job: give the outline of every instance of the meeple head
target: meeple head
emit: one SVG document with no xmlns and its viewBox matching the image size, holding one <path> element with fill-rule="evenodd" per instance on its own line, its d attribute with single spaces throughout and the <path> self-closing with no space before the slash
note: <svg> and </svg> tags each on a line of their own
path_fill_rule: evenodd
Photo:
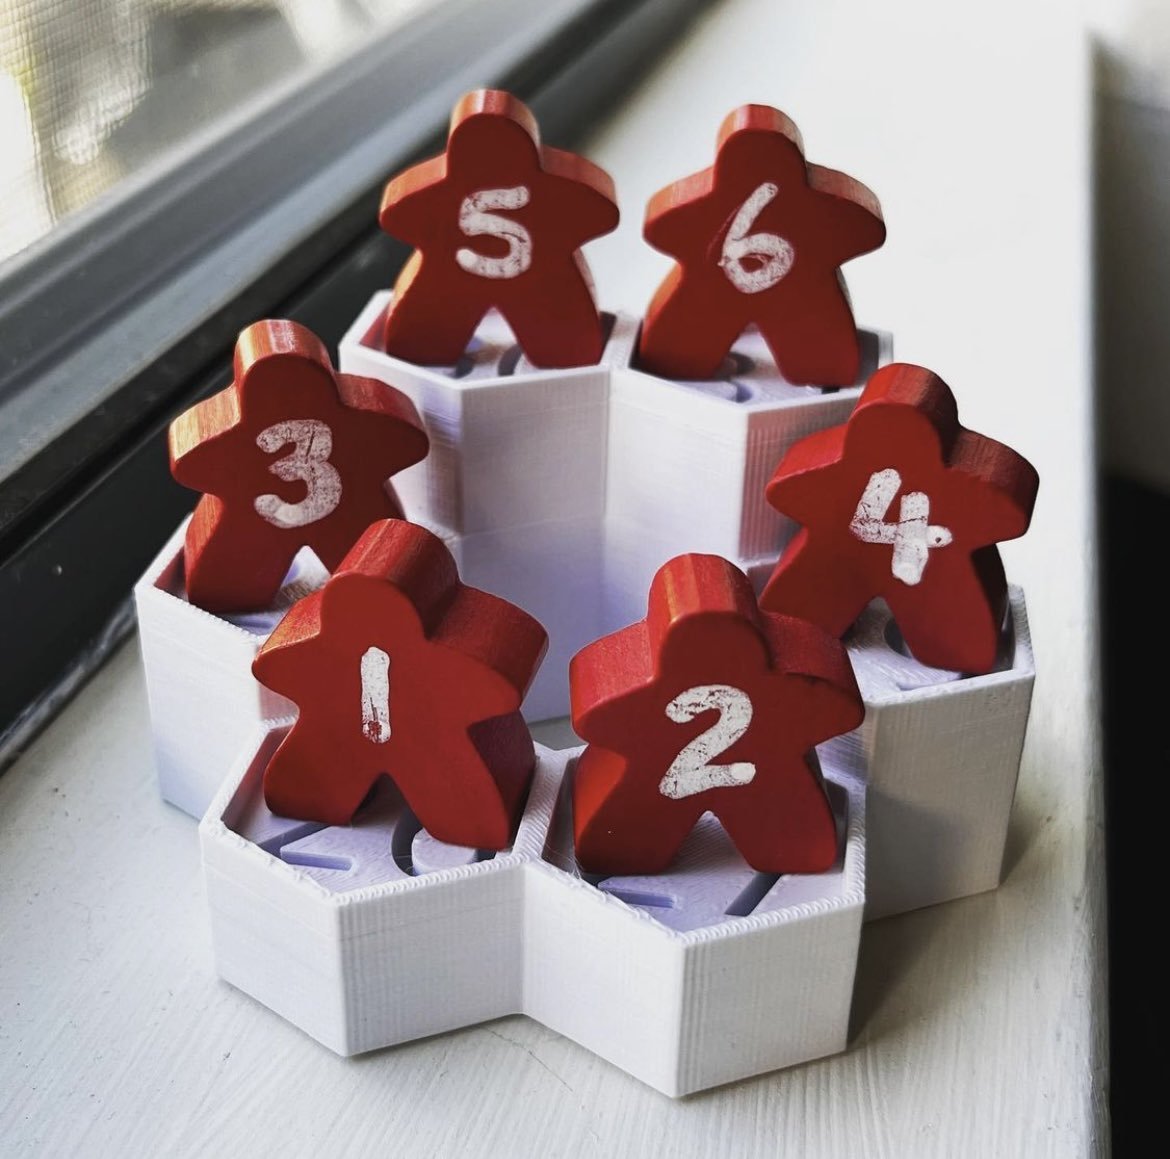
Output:
<svg viewBox="0 0 1170 1159">
<path fill-rule="evenodd" d="M 906 363 L 892 363 L 877 370 L 870 378 L 849 421 L 847 438 L 851 446 L 873 446 L 875 453 L 887 447 L 917 448 L 919 453 L 933 457 L 946 455 L 961 430 L 954 396 L 945 382 L 935 373 L 924 367 Z"/>
<path fill-rule="evenodd" d="M 506 176 L 520 170 L 538 168 L 540 160 L 540 139 L 538 126 L 530 110 L 516 98 L 502 91 L 484 89 L 469 93 L 460 100 L 453 111 L 447 146 L 448 172 L 465 172 L 491 180 L 493 172 Z"/>
<path fill-rule="evenodd" d="M 745 105 L 733 110 L 724 120 L 718 133 L 716 170 L 731 175 L 743 169 L 760 176 L 766 170 L 766 177 L 778 183 L 807 183 L 807 171 L 801 136 L 794 122 L 778 109 L 764 105 Z"/>
<path fill-rule="evenodd" d="M 234 353 L 234 380 L 247 408 L 266 408 L 282 400 L 289 400 L 294 393 L 326 387 L 335 390 L 334 370 L 326 348 L 311 330 L 293 321 L 270 319 L 253 323 L 239 334 Z"/>
</svg>

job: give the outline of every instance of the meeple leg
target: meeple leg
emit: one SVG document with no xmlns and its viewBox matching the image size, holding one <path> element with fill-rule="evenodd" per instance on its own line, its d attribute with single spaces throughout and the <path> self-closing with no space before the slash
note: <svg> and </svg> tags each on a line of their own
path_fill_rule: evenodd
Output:
<svg viewBox="0 0 1170 1159">
<path fill-rule="evenodd" d="M 204 495 L 197 505 L 186 534 L 184 557 L 186 593 L 191 603 L 213 613 L 260 611 L 271 605 L 296 553 L 296 544 L 283 544 L 265 533 L 258 520 L 234 520 L 227 516 L 224 504 L 216 496 Z"/>
<path fill-rule="evenodd" d="M 711 379 L 717 375 L 731 347 L 747 325 L 746 307 L 740 309 L 738 299 L 721 296 L 714 298 L 687 283 L 682 268 L 677 266 L 660 286 L 646 312 L 638 345 L 637 366 L 647 372 L 668 379 Z"/>
<path fill-rule="evenodd" d="M 543 274 L 538 280 L 524 284 L 522 295 L 514 293 L 508 301 L 501 303 L 501 309 L 526 357 L 538 368 L 557 368 L 592 365 L 600 361 L 606 340 L 602 322 L 591 287 L 579 263 L 569 263 L 555 279 Z"/>
<path fill-rule="evenodd" d="M 344 747 L 331 743 L 331 737 L 302 716 L 293 727 L 269 762 L 263 777 L 264 798 L 268 808 L 278 816 L 322 822 L 327 825 L 345 825 L 349 823 L 381 772 L 377 767 L 354 767 L 352 763 L 336 759 L 339 748 L 345 752 Z"/>
<path fill-rule="evenodd" d="M 659 790 L 663 770 L 640 770 L 629 766 L 624 757 L 590 745 L 577 761 L 573 785 L 574 837 L 577 862 L 585 872 L 626 876 L 664 872 L 704 810 L 694 800 L 680 801 L 663 796 Z"/>
<path fill-rule="evenodd" d="M 792 384 L 828 387 L 854 386 L 860 374 L 861 350 L 855 320 L 842 282 L 834 280 L 819 286 L 803 287 L 799 297 L 785 291 L 777 302 L 777 307 L 760 321 L 759 328 L 783 377 Z"/>
<path fill-rule="evenodd" d="M 833 553 L 812 540 L 807 529 L 802 529 L 789 544 L 765 586 L 759 601 L 761 609 L 779 614 L 795 616 L 815 623 L 833 635 L 841 637 L 857 619 L 872 597 L 871 586 L 865 578 L 835 564 Z"/>
<path fill-rule="evenodd" d="M 519 712 L 477 724 L 458 738 L 422 737 L 390 773 L 423 826 L 434 839 L 452 845 L 501 850 L 511 844 L 535 766 L 535 754 L 531 736 Z"/>
<path fill-rule="evenodd" d="M 757 871 L 771 873 L 820 873 L 831 867 L 837 856 L 836 822 L 816 762 L 799 757 L 787 759 L 782 766 L 760 767 L 752 783 L 721 792 L 719 802 L 713 809 L 744 859 Z"/>
<path fill-rule="evenodd" d="M 1002 640 L 1002 626 L 1006 610 L 1007 590 L 1002 564 L 996 547 L 979 549 L 970 560 L 957 557 L 947 561 L 928 561 L 922 581 L 915 588 L 889 592 L 886 600 L 908 648 L 919 662 L 951 671 L 979 674 L 993 671 Z"/>
<path fill-rule="evenodd" d="M 397 281 L 384 326 L 384 348 L 388 354 L 419 365 L 451 366 L 463 355 L 488 307 L 488 298 L 481 294 L 454 292 L 477 288 L 474 282 L 463 279 L 456 282 L 425 273 L 420 255 L 415 254 L 407 263 Z"/>
</svg>

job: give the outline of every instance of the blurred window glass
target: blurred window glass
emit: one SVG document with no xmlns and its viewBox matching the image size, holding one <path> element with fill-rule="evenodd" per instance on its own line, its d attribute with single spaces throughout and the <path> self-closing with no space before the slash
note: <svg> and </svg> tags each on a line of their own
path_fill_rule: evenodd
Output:
<svg viewBox="0 0 1170 1159">
<path fill-rule="evenodd" d="M 169 477 L 164 434 L 172 417 L 227 382 L 237 333 L 259 317 L 296 317 L 333 347 L 374 291 L 389 285 L 409 250 L 377 229 L 377 208 L 387 176 L 439 148 L 451 109 L 462 93 L 484 85 L 509 88 L 533 105 L 553 140 L 570 139 L 617 99 L 712 0 L 0 0 L 0 629 L 7 665 L 0 687 L 0 769 L 128 629 L 127 592 L 193 499 Z"/>
<path fill-rule="evenodd" d="M 424 9 L 437 7 L 443 0 L 0 0 L 0 264 L 49 235 L 55 225 L 166 166 L 168 158 L 217 131 L 284 86 L 297 84 Z"/>
</svg>

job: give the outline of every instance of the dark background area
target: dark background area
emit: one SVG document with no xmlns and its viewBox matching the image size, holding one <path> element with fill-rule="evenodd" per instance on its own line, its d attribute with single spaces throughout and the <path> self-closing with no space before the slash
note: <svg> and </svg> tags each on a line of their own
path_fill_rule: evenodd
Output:
<svg viewBox="0 0 1170 1159">
<path fill-rule="evenodd" d="M 1165 858 L 1167 844 L 1158 796 L 1170 764 L 1170 734 L 1166 726 L 1168 681 L 1159 661 L 1167 583 L 1157 563 L 1162 556 L 1158 532 L 1170 528 L 1170 497 L 1130 481 L 1107 475 L 1102 490 L 1102 650 L 1110 965 L 1111 1060 L 1110 1089 L 1114 1153 L 1121 1156 L 1161 1150 L 1170 1067 L 1165 1034 L 1170 1030 L 1166 938 Z"/>
</svg>

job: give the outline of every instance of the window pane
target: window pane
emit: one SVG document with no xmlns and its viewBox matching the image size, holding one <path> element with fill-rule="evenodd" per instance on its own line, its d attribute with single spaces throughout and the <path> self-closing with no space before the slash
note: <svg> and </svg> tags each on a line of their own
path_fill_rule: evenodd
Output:
<svg viewBox="0 0 1170 1159">
<path fill-rule="evenodd" d="M 51 231 L 54 225 L 165 161 L 168 154 L 288 85 L 295 84 L 422 9 L 437 7 L 443 0 L 0 0 L 0 197 L 0 262 L 17 254 Z"/>
</svg>

